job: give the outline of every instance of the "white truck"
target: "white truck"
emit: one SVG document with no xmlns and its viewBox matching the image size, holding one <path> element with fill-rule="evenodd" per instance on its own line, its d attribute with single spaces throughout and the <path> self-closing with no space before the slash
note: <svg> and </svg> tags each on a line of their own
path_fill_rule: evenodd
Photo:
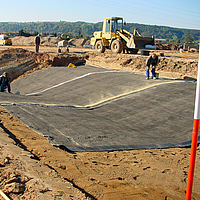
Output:
<svg viewBox="0 0 200 200">
<path fill-rule="evenodd" d="M 0 35 L 0 45 L 12 45 L 12 42 L 10 38 L 6 35 Z"/>
</svg>

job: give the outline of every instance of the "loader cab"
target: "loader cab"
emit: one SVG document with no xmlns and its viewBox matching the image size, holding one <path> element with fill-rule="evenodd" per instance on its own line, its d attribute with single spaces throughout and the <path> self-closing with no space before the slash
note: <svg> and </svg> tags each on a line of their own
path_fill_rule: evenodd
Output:
<svg viewBox="0 0 200 200">
<path fill-rule="evenodd" d="M 103 29 L 102 34 L 103 32 L 103 37 L 105 37 L 107 39 L 112 39 L 110 38 L 115 37 L 116 32 L 123 28 L 123 18 L 113 17 L 109 18 L 105 18 L 104 20 Z"/>
<path fill-rule="evenodd" d="M 116 31 L 122 29 L 123 27 L 123 20 L 121 19 L 107 19 L 106 22 L 106 32 L 112 32 L 116 33 Z"/>
</svg>

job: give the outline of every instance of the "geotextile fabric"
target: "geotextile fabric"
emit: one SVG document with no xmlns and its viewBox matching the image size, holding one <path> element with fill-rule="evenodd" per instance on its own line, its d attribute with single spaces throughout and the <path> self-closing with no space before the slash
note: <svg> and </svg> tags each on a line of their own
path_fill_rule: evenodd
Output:
<svg viewBox="0 0 200 200">
<path fill-rule="evenodd" d="M 2 106 L 26 125 L 43 136 L 47 137 L 51 144 L 72 151 L 98 151 L 159 148 L 180 147 L 189 146 L 192 134 L 193 114 L 196 83 L 187 81 L 162 78 L 155 80 L 146 80 L 144 74 L 139 74 L 131 72 L 100 68 L 89 66 L 80 66 L 76 68 L 60 67 L 53 67 L 39 71 L 13 82 L 11 85 L 12 91 L 20 91 L 20 95 L 2 93 L 0 97 L 0 102 Z"/>
</svg>

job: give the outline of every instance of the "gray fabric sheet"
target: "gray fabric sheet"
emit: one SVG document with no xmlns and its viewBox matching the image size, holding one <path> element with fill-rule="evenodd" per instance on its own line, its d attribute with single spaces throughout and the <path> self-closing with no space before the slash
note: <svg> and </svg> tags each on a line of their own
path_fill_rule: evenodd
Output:
<svg viewBox="0 0 200 200">
<path fill-rule="evenodd" d="M 12 92 L 20 91 L 20 95 L 1 93 L 0 98 L 1 105 L 26 125 L 43 136 L 47 137 L 51 144 L 57 146 L 68 149 L 70 151 L 97 151 L 120 150 L 154 148 L 164 148 L 189 146 L 191 142 L 195 92 L 196 82 L 174 80 L 163 78 L 156 80 L 146 80 L 144 75 L 135 73 L 115 70 L 111 70 L 89 66 L 80 66 L 76 68 L 58 67 L 54 67 L 39 71 L 14 82 L 11 85 Z"/>
</svg>

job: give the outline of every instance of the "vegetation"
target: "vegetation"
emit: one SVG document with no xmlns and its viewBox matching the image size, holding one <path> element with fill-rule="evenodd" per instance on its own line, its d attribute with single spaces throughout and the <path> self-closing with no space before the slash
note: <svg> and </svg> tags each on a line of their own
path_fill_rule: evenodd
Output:
<svg viewBox="0 0 200 200">
<path fill-rule="evenodd" d="M 18 32 L 23 29 L 27 33 L 31 33 L 34 35 L 40 33 L 44 35 L 49 33 L 55 35 L 59 33 L 62 34 L 64 38 L 81 37 L 88 37 L 92 36 L 93 32 L 102 30 L 102 26 L 103 22 L 94 23 L 78 22 L 71 22 L 62 21 L 58 22 L 27 22 L 23 23 L 13 22 L 0 22 L 0 32 L 5 32 L 9 33 Z M 165 26 L 147 25 L 140 24 L 136 23 L 127 23 L 125 29 L 131 32 L 133 32 L 135 28 L 144 36 L 153 36 L 156 38 L 160 38 L 165 39 L 169 42 L 179 43 L 180 42 L 190 43 L 194 41 L 200 41 L 200 30 L 174 28 Z"/>
</svg>

